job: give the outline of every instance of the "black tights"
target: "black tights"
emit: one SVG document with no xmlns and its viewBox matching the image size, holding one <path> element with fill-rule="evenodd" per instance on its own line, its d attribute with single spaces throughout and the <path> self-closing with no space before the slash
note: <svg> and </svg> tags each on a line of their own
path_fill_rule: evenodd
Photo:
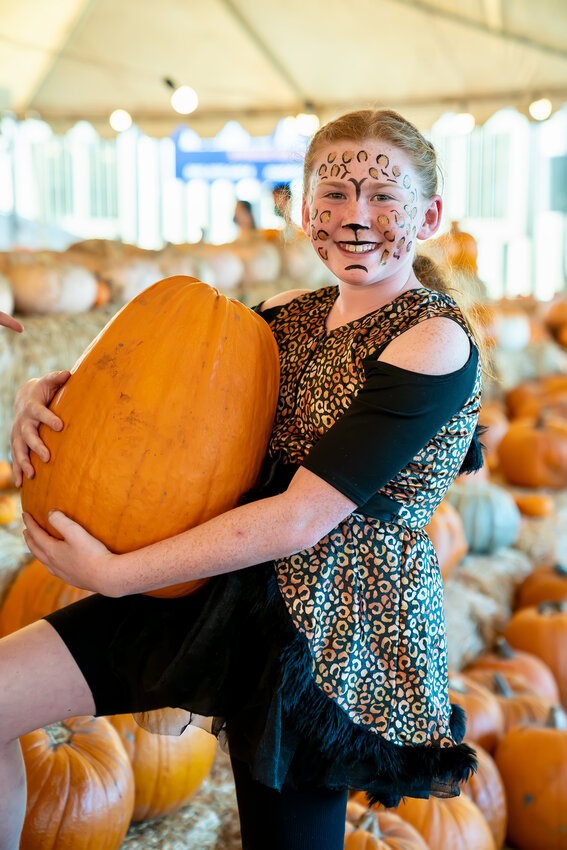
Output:
<svg viewBox="0 0 567 850">
<path fill-rule="evenodd" d="M 343 850 L 347 796 L 347 790 L 336 791 L 324 789 L 316 789 L 300 791 L 284 787 L 281 792 L 271 789 L 252 779 L 248 765 L 233 758 L 231 760 L 234 776 L 240 821 L 243 850 L 305 850 Z"/>
</svg>

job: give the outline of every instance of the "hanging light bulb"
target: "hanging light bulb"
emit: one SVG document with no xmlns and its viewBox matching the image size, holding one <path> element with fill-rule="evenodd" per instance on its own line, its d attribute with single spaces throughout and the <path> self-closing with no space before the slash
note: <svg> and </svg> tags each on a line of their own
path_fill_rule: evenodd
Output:
<svg viewBox="0 0 567 850">
<path fill-rule="evenodd" d="M 319 117 L 313 113 L 299 113 L 295 118 L 295 130 L 299 135 L 310 136 L 314 134 L 318 129 L 320 125 Z"/>
<path fill-rule="evenodd" d="M 109 121 L 110 125 L 115 132 L 122 132 L 130 128 L 132 124 L 132 119 L 129 113 L 123 109 L 116 109 L 110 114 Z"/>
<path fill-rule="evenodd" d="M 465 135 L 471 132 L 475 126 L 475 118 L 472 113 L 463 111 L 455 114 L 453 121 L 453 128 L 456 133 Z"/>
<path fill-rule="evenodd" d="M 535 120 L 540 121 L 544 121 L 551 115 L 552 109 L 552 102 L 547 98 L 542 98 L 535 100 L 529 105 L 528 110 L 531 117 Z"/>
<path fill-rule="evenodd" d="M 197 93 L 190 86 L 184 85 L 176 89 L 171 96 L 171 104 L 174 110 L 181 114 L 191 114 L 197 107 L 199 102 Z"/>
</svg>

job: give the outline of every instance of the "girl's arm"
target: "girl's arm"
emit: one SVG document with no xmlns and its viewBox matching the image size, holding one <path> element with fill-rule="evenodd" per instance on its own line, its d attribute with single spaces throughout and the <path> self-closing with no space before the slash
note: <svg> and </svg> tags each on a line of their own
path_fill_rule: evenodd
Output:
<svg viewBox="0 0 567 850">
<path fill-rule="evenodd" d="M 43 531 L 29 514 L 24 514 L 26 528 L 24 535 L 31 552 L 55 575 L 72 585 L 115 597 L 158 589 L 169 585 L 224 573 L 288 555 L 311 547 L 354 510 L 355 503 L 308 470 L 299 468 L 285 493 L 240 506 L 183 533 L 127 554 L 115 555 L 78 525 L 60 512 L 50 514 L 50 522 L 64 538 L 61 542 Z"/>
</svg>

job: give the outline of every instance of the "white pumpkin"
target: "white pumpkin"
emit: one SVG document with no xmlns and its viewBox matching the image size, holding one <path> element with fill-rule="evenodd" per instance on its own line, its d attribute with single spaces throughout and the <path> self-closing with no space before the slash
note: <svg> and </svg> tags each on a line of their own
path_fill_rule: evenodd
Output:
<svg viewBox="0 0 567 850">
<path fill-rule="evenodd" d="M 133 258 L 108 265 L 101 274 L 103 281 L 109 285 L 112 299 L 123 305 L 136 296 L 143 290 L 164 277 L 158 260 L 137 259 Z"/>
<path fill-rule="evenodd" d="M 499 313 L 496 318 L 495 326 L 496 334 L 497 346 L 504 351 L 523 351 L 530 342 L 531 334 L 531 327 L 529 319 L 525 313 L 518 312 L 516 313 Z"/>
<path fill-rule="evenodd" d="M 456 508 L 462 519 L 470 554 L 488 554 L 502 548 L 512 546 L 518 538 L 521 522 L 521 514 L 513 498 L 506 489 L 490 482 L 476 481 L 464 484 L 454 484 L 449 490 L 446 497 L 452 506 Z"/>
<path fill-rule="evenodd" d="M 45 262 L 26 261 L 13 263 L 9 266 L 8 275 L 14 295 L 16 311 L 27 314 L 78 313 L 91 309 L 95 301 L 97 293 L 97 284 L 95 276 L 85 268 L 59 263 L 52 259 L 46 258 Z"/>
<path fill-rule="evenodd" d="M 228 249 L 223 246 L 215 246 L 209 245 L 206 250 L 202 248 L 197 255 L 200 261 L 204 261 L 209 270 L 209 277 L 200 277 L 200 279 L 223 292 L 232 290 L 239 286 L 242 280 L 244 272 L 244 263 L 235 251 Z"/>
<path fill-rule="evenodd" d="M 8 279 L 4 274 L 0 273 L 0 311 L 12 315 L 14 308 L 14 297 L 10 283 Z"/>
</svg>

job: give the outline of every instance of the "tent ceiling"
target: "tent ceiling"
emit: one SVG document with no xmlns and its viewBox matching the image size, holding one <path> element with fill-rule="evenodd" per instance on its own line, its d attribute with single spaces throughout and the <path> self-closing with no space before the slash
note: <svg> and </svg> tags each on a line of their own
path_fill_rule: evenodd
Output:
<svg viewBox="0 0 567 850">
<path fill-rule="evenodd" d="M 228 119 L 236 119 L 252 134 L 270 133 L 279 117 L 303 111 L 308 103 L 325 119 L 355 106 L 393 106 L 426 128 L 446 110 L 469 110 L 481 122 L 502 106 L 514 106 L 523 111 L 534 97 L 548 96 L 557 107 L 567 100 L 567 1 L 559 0 L 282 0 L 99 0 L 17 0 L 0 0 L 0 107 L 22 115 L 37 113 L 57 130 L 65 130 L 82 118 L 91 121 L 103 134 L 109 134 L 108 117 L 113 108 L 125 108 L 145 133 L 164 136 L 183 120 L 203 136 L 215 134 Z M 200 96 L 199 110 L 184 119 L 173 112 L 164 78 L 192 86 Z"/>
</svg>

